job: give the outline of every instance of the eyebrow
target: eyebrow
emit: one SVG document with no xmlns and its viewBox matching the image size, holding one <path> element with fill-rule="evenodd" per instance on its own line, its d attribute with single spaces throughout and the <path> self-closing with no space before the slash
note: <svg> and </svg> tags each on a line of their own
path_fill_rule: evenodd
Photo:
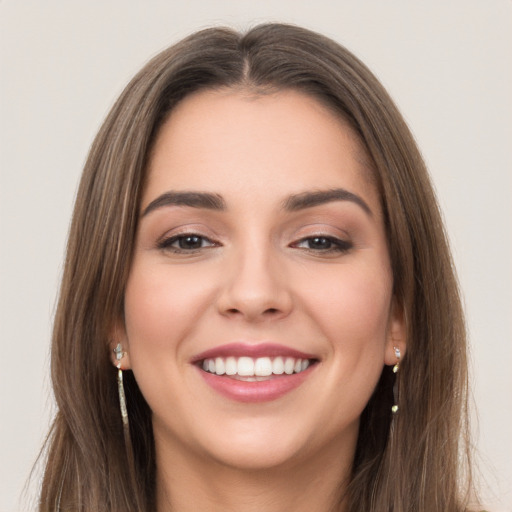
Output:
<svg viewBox="0 0 512 512">
<path fill-rule="evenodd" d="M 307 192 L 301 193 L 289 196 L 282 204 L 283 209 L 290 212 L 298 211 L 336 201 L 349 201 L 361 207 L 369 217 L 373 215 L 371 210 L 367 203 L 359 196 L 342 188 Z M 185 206 L 195 208 L 223 211 L 227 209 L 226 204 L 221 195 L 203 192 L 187 191 L 180 192 L 170 191 L 159 196 L 150 203 L 143 211 L 142 218 L 157 209 L 168 206 Z"/>
<path fill-rule="evenodd" d="M 159 208 L 167 206 L 186 206 L 194 208 L 199 208 L 222 211 L 227 209 L 224 199 L 220 195 L 209 193 L 186 191 L 182 192 L 170 191 L 159 196 L 150 203 L 144 210 L 142 214 L 142 217 Z"/>
<path fill-rule="evenodd" d="M 284 209 L 291 212 L 305 209 L 336 201 L 349 201 L 356 204 L 363 209 L 365 213 L 371 216 L 373 215 L 372 211 L 366 202 L 359 196 L 342 188 L 334 189 L 306 192 L 290 196 L 285 201 L 283 205 Z"/>
</svg>

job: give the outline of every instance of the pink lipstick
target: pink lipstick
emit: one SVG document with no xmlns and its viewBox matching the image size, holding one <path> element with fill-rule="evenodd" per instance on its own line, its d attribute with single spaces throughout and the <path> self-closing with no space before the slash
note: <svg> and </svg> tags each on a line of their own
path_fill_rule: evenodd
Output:
<svg viewBox="0 0 512 512">
<path fill-rule="evenodd" d="M 306 353 L 281 345 L 268 343 L 258 344 L 234 343 L 213 348 L 195 356 L 191 361 L 197 368 L 205 382 L 216 391 L 230 399 L 243 402 L 261 402 L 274 400 L 297 388 L 310 376 L 318 360 L 314 355 Z"/>
</svg>

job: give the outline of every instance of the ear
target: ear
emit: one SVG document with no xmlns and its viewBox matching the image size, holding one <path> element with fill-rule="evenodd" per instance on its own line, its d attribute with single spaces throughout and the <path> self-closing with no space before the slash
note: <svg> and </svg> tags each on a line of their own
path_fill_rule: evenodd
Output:
<svg viewBox="0 0 512 512">
<path fill-rule="evenodd" d="M 111 330 L 109 345 L 109 353 L 111 362 L 116 368 L 120 366 L 121 370 L 127 370 L 131 368 L 129 353 L 129 345 L 123 321 L 119 319 Z"/>
<path fill-rule="evenodd" d="M 398 348 L 400 352 L 400 359 L 403 359 L 406 352 L 407 344 L 407 333 L 404 309 L 402 305 L 400 305 L 396 299 L 393 299 L 388 320 L 388 327 L 384 363 L 385 365 L 394 366 L 397 362 L 397 356 L 394 348 Z"/>
</svg>

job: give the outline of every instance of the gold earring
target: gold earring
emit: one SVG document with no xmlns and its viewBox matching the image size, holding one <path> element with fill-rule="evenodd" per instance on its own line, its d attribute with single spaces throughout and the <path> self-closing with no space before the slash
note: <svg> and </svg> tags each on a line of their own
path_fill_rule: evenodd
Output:
<svg viewBox="0 0 512 512">
<path fill-rule="evenodd" d="M 398 412 L 399 408 L 398 404 L 399 398 L 398 382 L 398 378 L 396 378 L 393 388 L 394 403 L 391 409 L 392 413 L 395 414 Z M 394 374 L 397 374 L 399 370 L 401 355 L 400 349 L 397 347 L 393 347 L 397 361 L 394 366 L 392 370 Z"/>
<path fill-rule="evenodd" d="M 128 415 L 127 405 L 123 381 L 123 369 L 121 363 L 121 361 L 126 354 L 123 350 L 122 346 L 119 342 L 113 350 L 115 355 L 117 372 L 117 378 L 119 401 L 123 426 L 123 430 L 126 454 L 129 466 L 132 468 L 132 483 L 135 482 L 133 470 L 135 468 L 133 446 L 131 440 Z"/>
<path fill-rule="evenodd" d="M 120 343 L 119 342 L 113 350 L 117 362 L 116 366 L 118 370 L 117 378 L 119 399 L 121 415 L 124 429 L 126 434 L 129 428 L 128 411 L 127 412 L 126 399 L 123 381 L 123 372 L 121 364 L 122 359 L 126 353 L 124 352 Z"/>
</svg>

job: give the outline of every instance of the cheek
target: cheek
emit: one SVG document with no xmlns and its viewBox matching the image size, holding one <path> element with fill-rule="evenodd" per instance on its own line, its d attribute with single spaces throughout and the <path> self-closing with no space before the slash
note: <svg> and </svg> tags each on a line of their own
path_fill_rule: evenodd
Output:
<svg viewBox="0 0 512 512">
<path fill-rule="evenodd" d="M 323 334 L 329 341 L 331 350 L 341 354 L 353 364 L 364 355 L 377 358 L 381 365 L 387 333 L 392 284 L 390 274 L 387 269 L 378 267 L 373 271 L 367 267 L 345 267 L 334 273 L 329 273 L 324 276 L 320 273 L 316 276 L 314 286 L 303 284 L 312 291 L 305 296 L 310 316 L 315 319 Z"/>
<path fill-rule="evenodd" d="M 392 287 L 391 273 L 380 265 L 368 266 L 347 266 L 334 273 L 319 273 L 315 280 L 314 293 L 310 293 L 307 300 L 308 316 L 314 320 L 324 339 L 328 358 L 334 363 L 330 367 L 333 373 L 332 378 L 343 388 L 359 389 L 365 395 L 370 395 L 383 369 L 387 336 Z"/>
<path fill-rule="evenodd" d="M 306 308 L 305 315 L 309 322 L 307 331 L 317 334 L 322 341 L 318 344 L 323 347 L 322 376 L 322 391 L 310 409 L 320 418 L 323 435 L 335 437 L 351 426 L 357 428 L 358 421 L 376 386 L 383 369 L 391 299 L 392 281 L 388 269 L 378 263 L 373 265 L 340 265 L 334 272 L 332 267 L 317 270 L 314 277 L 303 275 L 300 288 L 304 291 L 309 289 L 309 293 L 302 293 L 302 305 Z"/>
<path fill-rule="evenodd" d="M 195 320 L 211 302 L 211 298 L 206 285 L 209 281 L 203 278 L 198 272 L 192 272 L 187 269 L 172 267 L 148 268 L 135 262 L 127 286 L 125 297 L 125 320 L 127 339 L 132 359 L 136 360 L 138 356 L 145 359 L 150 356 L 151 351 L 156 355 L 169 350 L 177 351 L 180 342 L 196 324 Z"/>
<path fill-rule="evenodd" d="M 183 389 L 181 379 L 183 372 L 189 364 L 183 353 L 184 340 L 194 339 L 200 317 L 212 303 L 212 292 L 207 286 L 208 280 L 199 272 L 167 265 L 151 265 L 150 261 L 139 262 L 135 261 L 127 285 L 125 296 L 125 323 L 127 348 L 130 355 L 131 368 L 140 390 L 157 418 L 166 417 L 166 425 L 174 424 L 173 418 L 168 416 L 169 410 L 182 411 L 185 415 L 190 413 L 181 396 Z"/>
</svg>

